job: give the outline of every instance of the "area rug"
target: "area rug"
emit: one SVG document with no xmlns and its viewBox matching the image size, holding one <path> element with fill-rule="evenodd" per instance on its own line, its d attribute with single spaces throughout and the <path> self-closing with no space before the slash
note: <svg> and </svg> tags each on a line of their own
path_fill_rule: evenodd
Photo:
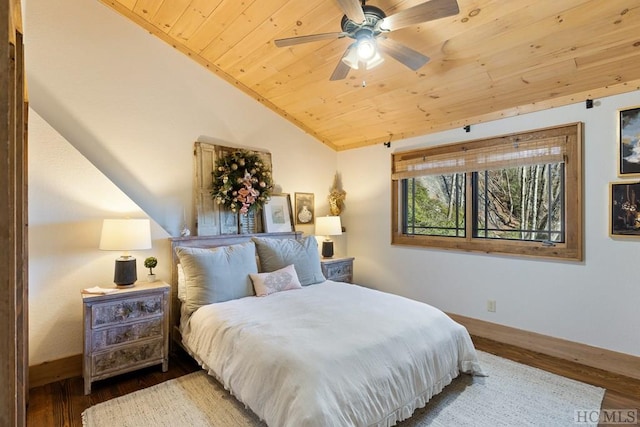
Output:
<svg viewBox="0 0 640 427">
<path fill-rule="evenodd" d="M 449 426 L 566 426 L 575 424 L 575 411 L 600 409 L 605 390 L 559 376 L 483 352 L 477 352 L 488 377 L 473 377 L 462 375 L 408 419 L 398 425 L 402 427 Z M 261 426 L 266 426 L 252 412 L 234 398 L 217 381 L 200 371 L 98 404 L 82 413 L 83 425 L 87 427 L 138 427 Z"/>
</svg>

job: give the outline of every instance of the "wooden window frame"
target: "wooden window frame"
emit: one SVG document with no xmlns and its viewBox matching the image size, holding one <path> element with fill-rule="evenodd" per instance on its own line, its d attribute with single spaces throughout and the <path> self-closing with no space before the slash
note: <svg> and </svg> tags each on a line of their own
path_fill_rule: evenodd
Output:
<svg viewBox="0 0 640 427">
<path fill-rule="evenodd" d="M 476 252 L 579 261 L 583 259 L 583 123 L 573 123 L 565 125 L 500 136 L 397 153 L 392 154 L 392 171 L 391 192 L 392 220 L 391 241 L 392 245 L 425 247 Z M 567 137 L 566 150 L 563 156 L 565 165 L 565 192 L 564 196 L 565 208 L 565 241 L 551 245 L 536 241 L 529 241 L 498 239 L 491 239 L 474 237 L 471 229 L 472 221 L 466 220 L 466 237 L 457 237 L 414 235 L 404 234 L 402 227 L 403 216 L 401 199 L 402 195 L 402 180 L 406 176 L 399 165 L 407 163 L 407 159 L 431 156 L 441 156 L 455 158 L 457 154 L 480 148 L 485 148 L 492 145 L 513 144 L 519 141 L 530 141 L 546 139 L 554 137 Z M 467 197 L 465 202 L 467 219 L 472 218 L 471 181 L 468 176 L 466 184 Z"/>
</svg>

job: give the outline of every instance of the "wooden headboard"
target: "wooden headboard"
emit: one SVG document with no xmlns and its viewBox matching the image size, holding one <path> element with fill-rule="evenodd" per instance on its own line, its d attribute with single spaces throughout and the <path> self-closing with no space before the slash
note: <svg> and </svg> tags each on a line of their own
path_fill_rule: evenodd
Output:
<svg viewBox="0 0 640 427">
<path fill-rule="evenodd" d="M 178 298 L 178 271 L 177 266 L 179 262 L 175 249 L 179 247 L 212 248 L 248 242 L 253 237 L 271 238 L 280 239 L 295 239 L 300 240 L 302 237 L 302 232 L 282 232 L 278 233 L 270 233 L 248 234 L 181 237 L 170 238 L 171 245 L 171 286 L 170 297 L 171 301 L 170 308 L 170 324 L 172 341 L 180 345 L 181 339 L 178 328 L 180 320 L 180 302 Z"/>
</svg>

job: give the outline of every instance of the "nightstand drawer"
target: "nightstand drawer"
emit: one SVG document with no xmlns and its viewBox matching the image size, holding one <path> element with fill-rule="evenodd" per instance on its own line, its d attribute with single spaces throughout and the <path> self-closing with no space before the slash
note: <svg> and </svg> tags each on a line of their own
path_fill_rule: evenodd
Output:
<svg viewBox="0 0 640 427">
<path fill-rule="evenodd" d="M 164 341 L 162 337 L 142 342 L 139 344 L 116 349 L 109 351 L 97 353 L 92 355 L 92 375 L 97 376 L 113 370 L 122 371 L 126 371 L 129 367 L 142 365 L 146 362 L 161 362 L 163 358 Z"/>
<path fill-rule="evenodd" d="M 162 337 L 163 331 L 163 324 L 164 320 L 161 316 L 151 320 L 104 329 L 100 329 L 92 331 L 92 350 L 98 350 L 122 343 L 126 343 L 142 339 L 156 337 Z"/>
<path fill-rule="evenodd" d="M 353 257 L 346 257 L 344 258 L 329 258 L 331 259 L 323 258 L 321 261 L 321 265 L 322 271 L 326 279 L 338 282 L 343 282 L 352 283 L 353 277 Z"/>
<path fill-rule="evenodd" d="M 163 295 L 152 295 L 147 297 L 131 298 L 113 302 L 97 304 L 93 305 L 91 310 L 92 322 L 91 324 L 92 328 L 144 318 L 154 316 L 161 316 L 163 313 Z"/>
<path fill-rule="evenodd" d="M 326 267 L 327 276 L 331 277 L 331 280 L 337 281 L 341 281 L 340 279 L 348 278 L 352 278 L 353 271 L 352 264 L 341 263 L 339 264 L 331 264 Z"/>
</svg>

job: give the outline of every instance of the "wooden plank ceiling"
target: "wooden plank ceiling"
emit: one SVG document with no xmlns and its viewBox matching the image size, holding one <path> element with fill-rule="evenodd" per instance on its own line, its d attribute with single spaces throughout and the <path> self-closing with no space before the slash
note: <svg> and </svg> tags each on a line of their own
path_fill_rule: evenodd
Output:
<svg viewBox="0 0 640 427">
<path fill-rule="evenodd" d="M 326 40 L 280 48 L 272 43 L 276 39 L 312 34 L 341 31 L 340 22 L 343 14 L 336 0 L 99 0 L 165 41 L 334 149 L 342 150 L 411 137 L 605 96 L 640 89 L 640 1 L 633 0 L 458 0 L 460 14 L 393 31 L 388 36 L 430 57 L 431 61 L 414 72 L 388 56 L 380 66 L 368 71 L 351 70 L 345 80 L 328 81 L 351 39 Z M 368 4 L 381 8 L 387 15 L 419 4 L 424 0 L 371 0 Z"/>
</svg>

